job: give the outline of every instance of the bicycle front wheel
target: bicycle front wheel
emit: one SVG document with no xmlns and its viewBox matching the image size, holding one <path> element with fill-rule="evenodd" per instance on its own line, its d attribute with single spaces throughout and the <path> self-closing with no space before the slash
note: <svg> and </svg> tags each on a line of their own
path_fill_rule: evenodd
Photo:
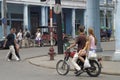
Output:
<svg viewBox="0 0 120 80">
<path fill-rule="evenodd" d="M 66 62 L 67 61 L 61 60 L 59 60 L 56 65 L 56 69 L 58 73 L 58 74 L 63 75 L 64 75 L 68 74 L 70 67 Z"/>
</svg>

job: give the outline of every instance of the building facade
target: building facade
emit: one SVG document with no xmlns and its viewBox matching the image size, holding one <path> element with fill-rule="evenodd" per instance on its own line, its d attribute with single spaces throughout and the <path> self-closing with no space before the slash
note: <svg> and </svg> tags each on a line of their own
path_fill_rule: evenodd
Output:
<svg viewBox="0 0 120 80">
<path fill-rule="evenodd" d="M 34 32 L 35 33 L 37 28 L 40 27 L 45 26 L 49 26 L 50 20 L 49 16 L 50 6 L 51 4 L 53 8 L 53 26 L 56 26 L 56 17 L 54 11 L 55 0 L 47 0 L 46 2 L 42 2 L 39 0 L 6 0 L 7 6 L 7 34 L 9 33 L 9 29 L 12 27 L 16 27 L 17 31 L 19 31 L 19 29 L 23 29 L 28 28 L 34 36 Z M 65 32 L 67 34 L 72 35 L 72 36 L 74 39 L 77 34 L 77 32 L 79 25 L 84 25 L 84 26 L 88 25 L 86 23 L 87 19 L 86 12 L 86 0 L 61 0 L 62 12 L 62 22 L 63 32 Z M 112 0 L 100 0 L 100 22 L 101 26 L 105 26 L 112 28 L 113 26 L 113 9 Z M 2 11 L 3 13 L 2 6 L 2 1 L 4 0 L 0 0 L 1 5 L 0 15 L 0 38 L 2 38 L 4 34 L 3 29 L 2 22 L 3 16 L 4 18 Z M 42 32 L 46 31 L 47 30 L 43 30 Z"/>
</svg>

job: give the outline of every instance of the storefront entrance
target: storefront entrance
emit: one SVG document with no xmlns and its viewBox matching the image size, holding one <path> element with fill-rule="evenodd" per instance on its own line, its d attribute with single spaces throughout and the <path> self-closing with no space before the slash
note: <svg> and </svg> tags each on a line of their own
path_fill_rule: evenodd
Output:
<svg viewBox="0 0 120 80">
<path fill-rule="evenodd" d="M 31 34 L 34 35 L 35 35 L 37 27 L 39 27 L 40 22 L 39 24 L 40 20 L 39 22 L 39 13 L 37 12 L 31 12 L 30 15 L 30 22 L 31 26 L 30 24 L 31 28 Z"/>
</svg>

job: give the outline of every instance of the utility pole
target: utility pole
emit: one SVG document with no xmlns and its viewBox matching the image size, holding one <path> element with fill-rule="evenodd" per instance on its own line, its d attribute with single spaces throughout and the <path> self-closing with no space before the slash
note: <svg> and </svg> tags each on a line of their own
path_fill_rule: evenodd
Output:
<svg viewBox="0 0 120 80">
<path fill-rule="evenodd" d="M 53 45 L 53 17 L 52 4 L 52 0 L 50 0 L 50 41 L 52 47 Z"/>
<path fill-rule="evenodd" d="M 63 54 L 63 45 L 62 32 L 62 27 L 61 16 L 61 12 L 56 14 L 57 28 L 57 35 L 58 41 L 57 39 L 58 49 L 58 54 Z M 57 4 L 61 6 L 61 0 L 55 0 L 55 4 L 57 5 Z"/>
<path fill-rule="evenodd" d="M 3 32 L 3 36 L 6 37 L 7 33 L 6 29 L 7 31 L 7 14 L 6 16 L 7 12 L 7 5 L 6 0 L 2 0 L 2 26 Z"/>
</svg>

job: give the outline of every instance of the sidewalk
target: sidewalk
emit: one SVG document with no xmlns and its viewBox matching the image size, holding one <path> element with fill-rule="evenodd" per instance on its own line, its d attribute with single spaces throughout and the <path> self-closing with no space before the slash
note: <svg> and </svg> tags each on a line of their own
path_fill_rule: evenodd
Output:
<svg viewBox="0 0 120 80">
<path fill-rule="evenodd" d="M 118 75 L 120 75 L 120 71 L 119 66 L 120 68 L 120 62 L 117 62 L 111 61 L 112 57 L 114 54 L 114 49 L 115 51 L 114 46 L 115 48 L 114 42 L 102 42 L 101 45 L 103 49 L 103 52 L 97 52 L 98 55 L 102 57 L 103 61 L 102 62 L 103 67 L 102 70 L 102 74 Z M 63 59 L 64 55 L 63 54 L 59 54 L 58 56 L 58 53 L 55 57 L 55 60 L 50 61 L 50 59 L 49 55 L 37 57 L 29 59 L 28 60 L 31 64 L 42 67 L 46 68 L 55 69 L 56 67 L 56 63 L 61 59 Z M 73 69 L 73 67 L 70 62 L 70 68 Z"/>
<path fill-rule="evenodd" d="M 51 58 L 49 56 L 45 56 L 33 58 L 28 60 L 31 64 L 42 67 L 46 68 L 55 69 L 56 67 L 56 63 L 61 59 L 63 59 L 63 55 L 61 54 L 62 55 L 57 55 L 55 56 L 55 60 L 51 60 L 50 62 L 49 58 Z M 102 61 L 103 68 L 102 69 L 102 73 L 105 74 L 116 75 L 120 75 L 120 68 L 119 70 L 120 66 L 120 62 L 106 61 Z M 73 69 L 73 67 L 70 62 L 70 68 Z"/>
</svg>

